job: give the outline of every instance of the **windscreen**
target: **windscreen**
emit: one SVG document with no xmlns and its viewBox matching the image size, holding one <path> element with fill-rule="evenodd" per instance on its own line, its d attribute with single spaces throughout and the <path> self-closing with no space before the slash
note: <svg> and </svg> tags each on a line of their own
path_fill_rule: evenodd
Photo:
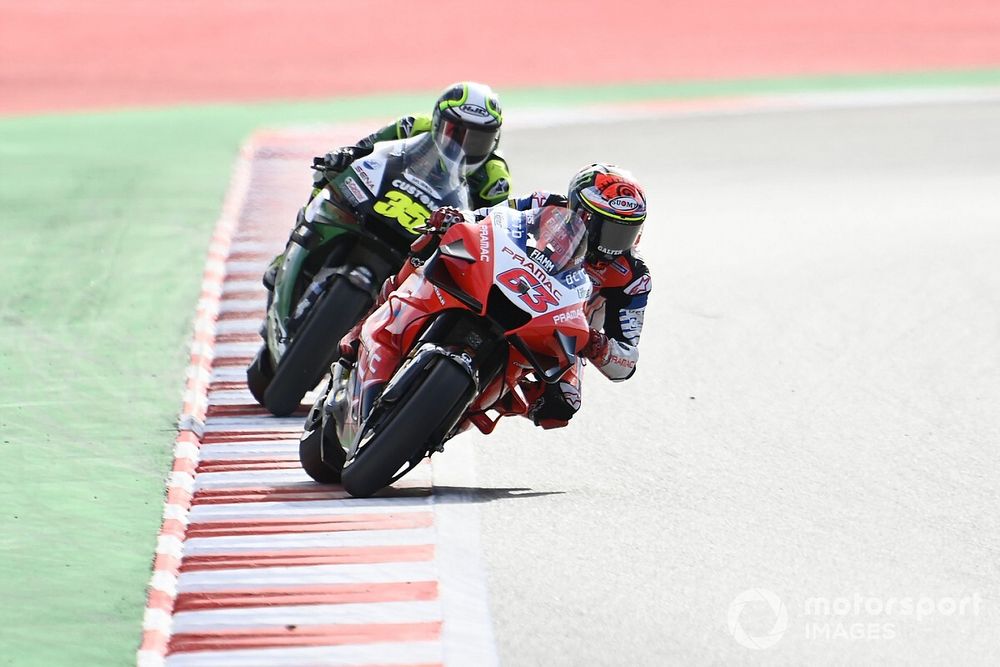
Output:
<svg viewBox="0 0 1000 667">
<path fill-rule="evenodd" d="M 546 206 L 523 212 L 524 229 L 526 233 L 525 248 L 530 258 L 543 266 L 548 273 L 555 275 L 581 265 L 586 250 L 587 228 L 581 216 L 562 206 Z"/>
<path fill-rule="evenodd" d="M 408 178 L 415 180 L 421 185 L 426 185 L 437 200 L 462 209 L 470 209 L 468 190 L 462 171 L 462 165 L 443 160 L 430 136 L 425 134 L 404 147 L 405 172 Z"/>
</svg>

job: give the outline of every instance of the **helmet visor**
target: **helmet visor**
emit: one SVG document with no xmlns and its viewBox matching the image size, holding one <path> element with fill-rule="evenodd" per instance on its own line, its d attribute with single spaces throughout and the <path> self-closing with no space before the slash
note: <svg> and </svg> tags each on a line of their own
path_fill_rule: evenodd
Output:
<svg viewBox="0 0 1000 667">
<path fill-rule="evenodd" d="M 638 239 L 642 229 L 642 224 L 627 225 L 608 217 L 598 214 L 592 214 L 594 218 L 590 225 L 590 246 L 598 252 L 607 256 L 612 257 L 620 255 L 632 248 Z"/>
<path fill-rule="evenodd" d="M 499 129 L 473 128 L 464 126 L 449 120 L 442 119 L 436 130 L 435 142 L 444 157 L 451 162 L 464 164 L 467 171 L 471 171 L 486 160 L 495 147 Z"/>
</svg>

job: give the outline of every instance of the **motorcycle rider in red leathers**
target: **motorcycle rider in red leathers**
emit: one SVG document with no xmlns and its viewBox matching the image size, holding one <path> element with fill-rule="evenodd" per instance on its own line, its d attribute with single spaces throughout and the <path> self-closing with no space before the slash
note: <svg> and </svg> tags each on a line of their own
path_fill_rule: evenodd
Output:
<svg viewBox="0 0 1000 667">
<path fill-rule="evenodd" d="M 616 382 L 627 380 L 634 374 L 638 358 L 638 345 L 651 282 L 649 271 L 638 252 L 637 246 L 646 214 L 645 193 L 629 172 L 611 165 L 593 164 L 581 170 L 571 180 L 567 197 L 541 191 L 509 203 L 518 210 L 561 204 L 584 214 L 588 228 L 588 247 L 584 267 L 593 285 L 593 291 L 585 309 L 590 325 L 590 339 L 580 355 L 592 362 L 603 375 Z M 580 407 L 581 368 L 579 363 L 556 384 L 549 385 L 540 381 L 523 388 L 531 406 L 528 416 L 539 426 L 550 429 L 565 426 Z"/>
<path fill-rule="evenodd" d="M 612 165 L 595 163 L 579 171 L 571 180 L 567 196 L 540 191 L 523 198 L 512 198 L 501 204 L 521 211 L 548 206 L 565 206 L 584 215 L 588 229 L 588 246 L 584 267 L 593 285 L 593 291 L 585 308 L 590 326 L 589 340 L 580 354 L 614 382 L 625 381 L 634 374 L 638 358 L 638 347 L 646 304 L 651 288 L 651 277 L 637 247 L 646 213 L 645 193 L 629 172 Z M 529 406 L 528 417 L 544 429 L 566 426 L 581 405 L 581 364 L 580 360 L 555 385 L 538 381 L 521 385 Z M 411 245 L 410 261 L 384 283 L 374 308 L 385 302 L 391 292 L 435 252 L 440 238 L 440 233 L 425 233 Z M 446 207 L 433 212 L 427 226 L 440 230 L 460 222 L 480 220 L 490 214 L 488 207 L 465 213 Z M 341 341 L 341 356 L 350 361 L 355 358 L 363 318 Z"/>
</svg>

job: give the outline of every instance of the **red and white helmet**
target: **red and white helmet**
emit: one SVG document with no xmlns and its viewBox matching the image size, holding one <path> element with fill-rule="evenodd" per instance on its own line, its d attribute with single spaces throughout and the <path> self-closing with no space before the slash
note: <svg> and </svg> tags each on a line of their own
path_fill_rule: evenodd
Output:
<svg viewBox="0 0 1000 667">
<path fill-rule="evenodd" d="M 568 192 L 569 208 L 583 216 L 588 228 L 588 258 L 597 261 L 610 261 L 634 247 L 641 233 L 646 216 L 646 200 L 644 192 L 629 172 L 613 165 L 596 163 L 583 168 L 571 179 Z"/>
</svg>

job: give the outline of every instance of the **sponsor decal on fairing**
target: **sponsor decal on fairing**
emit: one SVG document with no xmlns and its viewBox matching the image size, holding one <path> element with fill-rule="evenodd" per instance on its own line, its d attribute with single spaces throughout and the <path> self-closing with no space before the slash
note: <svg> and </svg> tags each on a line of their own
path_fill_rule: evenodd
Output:
<svg viewBox="0 0 1000 667">
<path fill-rule="evenodd" d="M 346 177 L 344 181 L 344 185 L 353 198 L 355 204 L 359 204 L 368 200 L 369 198 L 364 191 L 352 177 Z"/>
<path fill-rule="evenodd" d="M 551 273 L 555 270 L 555 263 L 541 251 L 537 249 L 532 249 L 530 253 L 530 259 L 535 262 L 536 262 L 542 266 L 546 272 Z"/>
<path fill-rule="evenodd" d="M 491 209 L 491 216 L 495 227 L 505 231 L 504 236 L 508 236 L 519 241 L 524 237 L 524 222 L 522 216 L 508 214 L 511 209 L 501 204 L 498 208 Z"/>
<path fill-rule="evenodd" d="M 441 306 L 445 306 L 446 302 L 440 290 L 436 285 L 432 285 L 434 293 L 437 299 Z"/>
<path fill-rule="evenodd" d="M 442 195 L 437 190 L 424 180 L 413 174 L 408 170 L 406 170 L 403 175 L 406 179 L 432 196 L 437 199 L 441 199 Z"/>
<path fill-rule="evenodd" d="M 396 220 L 399 224 L 413 234 L 419 234 L 421 229 L 427 222 L 430 216 L 428 208 L 399 190 L 389 190 L 382 199 L 375 203 L 372 210 L 376 213 L 390 219 Z"/>
<path fill-rule="evenodd" d="M 391 182 L 392 186 L 409 195 L 417 200 L 432 211 L 440 207 L 437 202 L 424 192 L 411 183 L 397 178 Z"/>
<path fill-rule="evenodd" d="M 542 267 L 528 258 L 516 248 L 512 248 L 506 244 L 501 250 L 502 255 L 510 258 L 512 263 L 517 262 L 512 268 L 518 268 L 524 273 L 532 277 L 531 284 L 539 284 L 543 286 L 557 299 L 562 299 L 562 292 L 555 287 L 557 283 L 553 277 Z"/>
<path fill-rule="evenodd" d="M 355 162 L 351 167 L 361 181 L 374 195 L 378 190 L 378 184 L 381 183 L 385 166 L 384 162 L 370 159 L 366 159 L 359 163 Z"/>
<path fill-rule="evenodd" d="M 585 324 L 586 322 L 586 317 L 581 309 L 573 309 L 568 311 L 555 314 L 553 317 L 554 324 L 569 323 L 578 320 Z"/>
<path fill-rule="evenodd" d="M 485 262 L 489 261 L 491 254 L 489 227 L 485 225 L 480 225 L 479 232 L 479 260 Z"/>
</svg>

